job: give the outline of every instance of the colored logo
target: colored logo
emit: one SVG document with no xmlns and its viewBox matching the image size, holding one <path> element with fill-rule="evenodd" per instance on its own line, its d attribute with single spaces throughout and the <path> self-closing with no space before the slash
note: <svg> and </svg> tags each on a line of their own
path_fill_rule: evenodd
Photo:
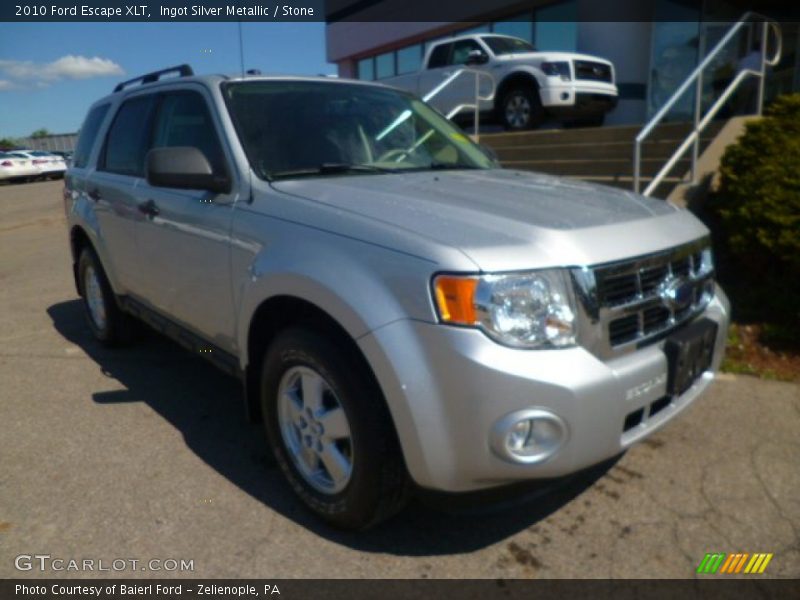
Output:
<svg viewBox="0 0 800 600">
<path fill-rule="evenodd" d="M 670 277 L 662 283 L 659 293 L 664 304 L 673 311 L 678 311 L 688 307 L 693 302 L 694 287 L 688 279 L 681 277 Z"/>
<path fill-rule="evenodd" d="M 707 553 L 695 571 L 699 574 L 763 574 L 773 555 L 772 553 L 734 553 L 730 554 L 722 553 Z"/>
</svg>

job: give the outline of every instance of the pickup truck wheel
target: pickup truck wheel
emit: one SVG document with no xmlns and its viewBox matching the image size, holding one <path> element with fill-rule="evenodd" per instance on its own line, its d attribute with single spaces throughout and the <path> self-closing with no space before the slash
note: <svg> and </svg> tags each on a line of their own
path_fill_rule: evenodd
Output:
<svg viewBox="0 0 800 600">
<path fill-rule="evenodd" d="M 326 336 L 311 330 L 289 329 L 278 335 L 266 354 L 262 368 L 261 397 L 267 437 L 278 464 L 295 492 L 310 509 L 335 526 L 348 529 L 364 529 L 393 514 L 403 506 L 406 486 L 406 471 L 393 427 L 380 391 L 357 359 Z"/>
<path fill-rule="evenodd" d="M 125 314 L 118 308 L 111 288 L 105 273 L 94 251 L 89 248 L 84 248 L 79 257 L 78 268 L 79 285 L 84 307 L 84 311 L 89 328 L 96 339 L 105 344 L 112 346 L 126 342 L 131 339 L 134 327 L 131 317 Z"/>
<path fill-rule="evenodd" d="M 501 104 L 501 116 L 504 127 L 508 130 L 523 130 L 533 128 L 541 124 L 544 119 L 544 111 L 537 90 L 524 87 L 517 87 L 510 90 L 504 95 Z"/>
</svg>

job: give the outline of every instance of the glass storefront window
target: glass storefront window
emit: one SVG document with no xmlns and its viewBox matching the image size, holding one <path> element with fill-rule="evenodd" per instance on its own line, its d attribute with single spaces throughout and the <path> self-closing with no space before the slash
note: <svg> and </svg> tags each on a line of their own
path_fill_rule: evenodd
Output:
<svg viewBox="0 0 800 600">
<path fill-rule="evenodd" d="M 391 77 L 395 75 L 395 68 L 394 53 L 392 52 L 391 52 L 376 56 L 375 61 L 375 75 L 377 79 Z"/>
<path fill-rule="evenodd" d="M 495 22 L 492 28 L 494 33 L 516 37 L 532 43 L 533 41 L 533 25 L 530 14 L 524 14 L 515 18 L 507 20 Z"/>
<path fill-rule="evenodd" d="M 369 58 L 358 61 L 358 79 L 363 80 L 375 80 L 374 67 L 374 62 L 372 58 Z"/>
<path fill-rule="evenodd" d="M 573 0 L 557 4 L 536 10 L 535 15 L 536 19 L 533 44 L 540 50 L 547 51 L 561 51 L 574 52 L 577 48 L 577 2 Z"/>
<path fill-rule="evenodd" d="M 421 43 L 398 50 L 397 53 L 397 74 L 404 74 L 414 72 L 421 69 L 423 49 Z"/>
</svg>

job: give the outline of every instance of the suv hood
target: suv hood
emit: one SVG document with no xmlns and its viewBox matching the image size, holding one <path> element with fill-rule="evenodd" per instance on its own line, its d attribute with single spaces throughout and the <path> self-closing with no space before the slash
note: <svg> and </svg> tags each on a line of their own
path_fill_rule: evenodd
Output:
<svg viewBox="0 0 800 600">
<path fill-rule="evenodd" d="M 630 238 L 632 231 L 642 231 L 642 253 L 651 251 L 645 247 L 655 244 L 659 249 L 681 242 L 663 225 L 647 224 L 679 215 L 697 221 L 685 211 L 680 211 L 670 204 L 617 189 L 535 173 L 500 169 L 486 170 L 461 170 L 379 175 L 343 176 L 273 182 L 272 187 L 280 191 L 385 223 L 435 242 L 460 249 L 483 269 L 490 270 L 565 264 L 590 264 L 632 255 L 630 242 L 620 245 L 620 238 Z M 692 227 L 683 227 L 679 238 L 688 235 L 687 241 L 704 234 L 705 228 L 698 223 Z M 518 266 L 513 257 L 521 255 L 527 267 Z M 603 245 L 598 237 L 609 237 L 609 243 Z M 528 245 L 531 251 L 519 253 Z"/>
</svg>

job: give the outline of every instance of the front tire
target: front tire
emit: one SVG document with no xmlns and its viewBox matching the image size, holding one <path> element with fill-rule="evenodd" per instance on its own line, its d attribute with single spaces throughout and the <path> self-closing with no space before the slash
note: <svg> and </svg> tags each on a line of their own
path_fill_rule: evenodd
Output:
<svg viewBox="0 0 800 600">
<path fill-rule="evenodd" d="M 262 367 L 261 398 L 267 438 L 279 466 L 295 492 L 308 508 L 333 525 L 347 529 L 364 529 L 392 515 L 402 507 L 405 498 L 406 472 L 399 446 L 387 408 L 374 379 L 353 351 L 346 351 L 329 336 L 309 329 L 289 329 L 279 334 L 266 353 Z"/>
<path fill-rule="evenodd" d="M 514 87 L 503 96 L 500 107 L 501 119 L 506 130 L 513 131 L 518 131 L 530 129 L 537 127 L 544 121 L 545 113 L 537 90 L 530 87 Z"/>
<path fill-rule="evenodd" d="M 133 327 L 132 318 L 122 312 L 117 305 L 113 292 L 100 262 L 93 250 L 87 247 L 81 251 L 78 264 L 78 279 L 87 323 L 94 337 L 105 345 L 113 346 L 128 342 L 132 336 Z"/>
</svg>

